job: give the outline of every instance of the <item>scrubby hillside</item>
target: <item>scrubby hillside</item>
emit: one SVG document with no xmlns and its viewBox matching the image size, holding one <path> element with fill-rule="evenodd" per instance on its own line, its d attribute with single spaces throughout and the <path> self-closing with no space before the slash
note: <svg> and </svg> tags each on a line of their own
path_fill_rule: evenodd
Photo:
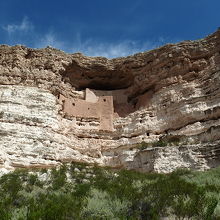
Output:
<svg viewBox="0 0 220 220">
<path fill-rule="evenodd" d="M 220 219 L 220 208 L 218 204 L 220 193 L 220 170 L 219 168 L 204 172 L 182 170 L 178 170 L 170 174 L 145 174 L 132 171 L 120 170 L 113 170 L 109 168 L 102 168 L 95 166 L 90 166 L 80 163 L 73 163 L 64 165 L 56 169 L 26 170 L 17 170 L 11 173 L 3 175 L 0 179 L 0 219 L 3 220 L 27 220 L 74 220 L 72 219 L 81 220 L 139 220 L 151 220 L 164 219 L 168 220 L 177 219 L 214 220 Z"/>
</svg>

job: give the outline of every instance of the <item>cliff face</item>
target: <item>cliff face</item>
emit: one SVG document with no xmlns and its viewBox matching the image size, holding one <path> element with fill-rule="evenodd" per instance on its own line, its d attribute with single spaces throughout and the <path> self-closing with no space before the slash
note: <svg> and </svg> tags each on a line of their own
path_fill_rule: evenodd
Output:
<svg viewBox="0 0 220 220">
<path fill-rule="evenodd" d="M 52 48 L 48 48 L 37 50 L 19 46 L 10 47 L 4 45 L 0 46 L 0 163 L 2 168 L 11 169 L 15 167 L 44 167 L 55 166 L 62 162 L 73 161 L 81 161 L 145 171 L 169 172 L 179 167 L 185 167 L 203 170 L 220 165 L 220 30 L 204 39 L 196 41 L 187 41 L 176 44 L 170 44 L 154 50 L 127 57 L 108 60 L 101 57 L 86 57 L 81 54 L 68 54 Z"/>
</svg>

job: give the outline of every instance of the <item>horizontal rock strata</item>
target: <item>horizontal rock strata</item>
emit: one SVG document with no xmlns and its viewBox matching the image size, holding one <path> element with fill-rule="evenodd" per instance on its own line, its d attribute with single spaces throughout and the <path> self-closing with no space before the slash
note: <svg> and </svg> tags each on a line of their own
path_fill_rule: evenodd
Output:
<svg viewBox="0 0 220 220">
<path fill-rule="evenodd" d="M 46 167 L 55 166 L 63 162 L 76 161 L 95 163 L 121 168 L 135 169 L 143 171 L 170 172 L 177 168 L 190 168 L 202 170 L 218 166 L 220 161 L 220 30 L 202 40 L 192 41 L 186 41 L 176 44 L 169 44 L 157 49 L 127 57 L 113 59 L 109 60 L 102 57 L 86 57 L 79 53 L 75 54 L 67 54 L 63 52 L 49 47 L 44 49 L 30 49 L 23 46 L 0 46 L 0 164 L 2 168 L 11 169 L 18 167 Z"/>
</svg>

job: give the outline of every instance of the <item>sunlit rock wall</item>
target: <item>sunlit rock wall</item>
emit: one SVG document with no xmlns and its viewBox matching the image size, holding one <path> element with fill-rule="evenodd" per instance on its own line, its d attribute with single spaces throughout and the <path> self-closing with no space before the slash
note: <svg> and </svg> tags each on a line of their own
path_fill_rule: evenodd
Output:
<svg viewBox="0 0 220 220">
<path fill-rule="evenodd" d="M 86 57 L 81 54 L 68 54 L 50 47 L 37 50 L 19 46 L 10 47 L 5 45 L 0 46 L 0 163 L 2 168 L 11 169 L 18 167 L 45 167 L 56 166 L 63 162 L 78 161 L 143 171 L 170 172 L 177 168 L 189 168 L 203 170 L 218 166 L 220 162 L 220 41 L 220 32 L 218 31 L 203 39 L 195 41 L 186 41 L 176 44 L 170 44 L 154 50 L 130 56 L 110 60 L 100 57 Z M 64 96 L 63 100 L 74 100 L 81 103 L 78 112 L 63 103 L 59 98 Z M 110 108 L 103 109 L 98 107 L 99 100 L 104 101 L 104 97 L 108 97 Z M 90 106 L 100 113 L 90 114 Z M 101 125 L 103 118 L 106 124 Z M 81 105 L 86 102 L 85 108 Z M 87 96 L 86 91 L 91 91 Z"/>
</svg>

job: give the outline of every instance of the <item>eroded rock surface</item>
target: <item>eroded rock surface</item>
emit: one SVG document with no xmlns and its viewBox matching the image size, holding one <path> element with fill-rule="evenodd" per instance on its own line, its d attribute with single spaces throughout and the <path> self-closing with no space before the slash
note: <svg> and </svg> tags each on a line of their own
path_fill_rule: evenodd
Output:
<svg viewBox="0 0 220 220">
<path fill-rule="evenodd" d="M 19 46 L 10 47 L 5 45 L 0 46 L 0 163 L 2 168 L 11 169 L 18 167 L 47 167 L 54 166 L 66 161 L 80 161 L 144 171 L 169 172 L 179 167 L 183 167 L 203 170 L 220 165 L 220 30 L 204 39 L 195 41 L 187 41 L 176 44 L 170 44 L 154 50 L 126 57 L 109 60 L 101 57 L 86 57 L 81 54 L 68 54 L 50 47 L 37 50 Z"/>
</svg>

